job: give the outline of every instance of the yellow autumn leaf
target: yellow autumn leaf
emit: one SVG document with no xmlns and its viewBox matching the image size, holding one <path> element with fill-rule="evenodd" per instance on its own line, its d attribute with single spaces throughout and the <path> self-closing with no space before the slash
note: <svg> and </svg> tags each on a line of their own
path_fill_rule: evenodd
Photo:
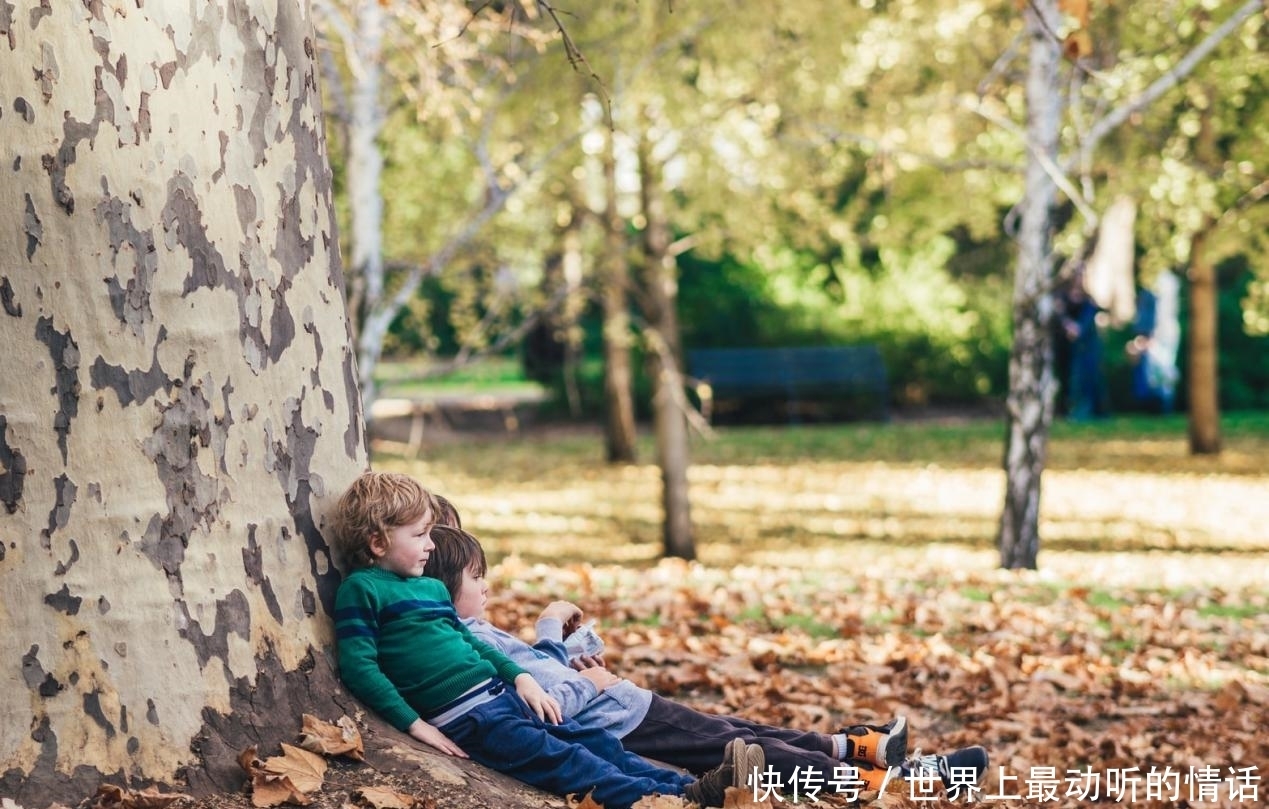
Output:
<svg viewBox="0 0 1269 809">
<path fill-rule="evenodd" d="M 261 770 L 252 779 L 252 805 L 261 809 L 287 804 L 292 804 L 304 806 L 312 803 L 312 798 L 304 792 L 298 789 L 288 776 L 274 775 Z"/>
<path fill-rule="evenodd" d="M 289 778 L 296 788 L 302 792 L 309 793 L 321 788 L 327 766 L 326 761 L 320 756 L 298 747 L 282 743 L 283 755 L 271 757 L 263 763 L 264 772 Z"/>
</svg>

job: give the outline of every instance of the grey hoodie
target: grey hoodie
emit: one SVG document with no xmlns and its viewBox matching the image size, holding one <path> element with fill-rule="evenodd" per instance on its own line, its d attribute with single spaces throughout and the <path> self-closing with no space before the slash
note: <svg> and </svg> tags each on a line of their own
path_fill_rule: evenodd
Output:
<svg viewBox="0 0 1269 809">
<path fill-rule="evenodd" d="M 621 739 L 640 725 L 647 715 L 652 700 L 652 693 L 624 679 L 600 693 L 592 683 L 568 665 L 568 657 L 563 641 L 563 625 L 559 620 L 550 618 L 540 620 L 536 626 L 538 642 L 531 645 L 481 619 L 469 618 L 462 621 L 474 635 L 499 650 L 531 675 L 547 693 L 560 703 L 563 715 L 586 727 L 606 730 Z"/>
</svg>

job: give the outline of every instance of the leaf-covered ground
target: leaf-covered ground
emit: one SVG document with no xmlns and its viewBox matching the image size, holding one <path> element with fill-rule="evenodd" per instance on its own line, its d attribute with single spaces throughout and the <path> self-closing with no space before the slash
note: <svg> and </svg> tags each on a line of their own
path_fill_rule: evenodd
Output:
<svg viewBox="0 0 1269 809">
<path fill-rule="evenodd" d="M 701 566 L 654 561 L 659 552 L 659 474 L 650 463 L 615 468 L 601 463 L 596 436 L 568 433 L 517 440 L 464 438 L 429 446 L 419 459 L 380 457 L 379 466 L 407 470 L 454 500 L 495 561 L 493 615 L 505 626 L 530 630 L 538 608 L 554 597 L 571 597 L 601 624 L 621 673 L 707 710 L 734 712 L 759 721 L 824 729 L 906 713 L 914 742 L 926 751 L 982 743 L 993 755 L 987 795 L 1021 795 L 1002 804 L 1021 806 L 1087 805 L 1095 777 L 1101 802 L 1146 804 L 1146 794 L 1166 796 L 1155 805 L 1260 805 L 1269 801 L 1258 780 L 1269 767 L 1269 432 L 1265 418 L 1232 422 L 1221 457 L 1188 456 L 1183 418 L 1057 425 L 1043 486 L 1041 572 L 999 572 L 993 543 L 1003 490 L 998 424 L 978 422 L 728 430 L 693 447 L 692 514 Z M 1231 765 L 1240 781 L 1222 783 L 1217 801 L 1190 801 L 1190 794 L 1210 796 L 1209 766 L 1228 779 Z"/>
<path fill-rule="evenodd" d="M 1121 780 L 1126 804 L 1135 778 L 1137 803 L 1145 805 L 1149 770 L 1177 775 L 1178 797 L 1155 805 L 1184 805 L 1192 782 L 1197 796 L 1203 767 L 1215 767 L 1227 778 L 1231 766 L 1256 779 L 1221 786 L 1216 804 L 1263 806 L 1251 793 L 1269 767 L 1269 600 L 1263 587 L 1227 588 L 1201 584 L 1192 570 L 1191 585 L 1164 589 L 1126 586 L 1121 575 L 1088 574 L 1075 583 L 1056 576 L 965 569 L 951 554 L 933 553 L 922 559 L 861 558 L 853 571 L 747 566 L 719 569 L 667 561 L 649 570 L 575 565 L 564 570 L 507 560 L 493 570 L 492 617 L 503 626 L 531 628 L 537 610 L 555 594 L 573 595 L 610 641 L 610 666 L 648 687 L 711 711 L 735 713 L 767 723 L 820 729 L 907 714 L 914 744 L 928 751 L 982 743 L 994 759 L 985 795 L 1020 795 L 1009 805 L 1082 805 L 1095 777 L 1102 797 Z M 1142 583 L 1178 580 L 1178 572 L 1144 555 L 1124 562 Z M 1170 775 L 1160 782 L 1171 797 Z"/>
<path fill-rule="evenodd" d="M 457 436 L 427 446 L 421 458 L 379 455 L 377 468 L 406 470 L 454 501 L 493 560 L 491 617 L 505 627 L 530 632 L 539 608 L 557 597 L 575 600 L 597 624 L 609 644 L 608 661 L 621 674 L 705 710 L 736 713 L 754 720 L 825 730 L 906 713 L 913 743 L 928 752 L 981 743 L 993 756 L 984 798 L 1000 806 L 1262 806 L 1269 800 L 1269 642 L 1269 418 L 1233 423 L 1221 457 L 1188 457 L 1182 419 L 1057 427 L 1045 478 L 1040 572 L 999 572 L 993 542 L 1003 489 L 998 424 L 888 425 L 730 431 L 693 448 L 693 523 L 702 564 L 659 562 L 659 475 L 650 463 L 618 468 L 603 464 L 597 435 L 572 431 L 516 438 Z M 413 790 L 442 809 L 471 809 L 490 803 L 461 778 L 441 777 L 435 761 L 420 764 L 422 783 L 336 761 L 314 807 L 342 809 L 363 786 Z M 886 807 L 926 806 L 899 788 L 883 797 Z M 196 809 L 243 809 L 242 795 L 200 802 Z"/>
</svg>

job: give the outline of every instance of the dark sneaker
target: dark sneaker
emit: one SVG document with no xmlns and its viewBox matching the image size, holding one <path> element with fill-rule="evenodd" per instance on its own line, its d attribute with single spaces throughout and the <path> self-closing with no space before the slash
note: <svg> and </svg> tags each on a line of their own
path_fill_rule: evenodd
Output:
<svg viewBox="0 0 1269 809">
<path fill-rule="evenodd" d="M 958 749 L 946 755 L 921 755 L 919 750 L 899 767 L 899 775 L 905 780 L 928 779 L 937 774 L 949 799 L 956 800 L 965 791 L 967 798 L 972 799 L 986 773 L 989 761 L 987 752 L 981 745 Z"/>
<path fill-rule="evenodd" d="M 912 785 L 913 796 L 929 800 L 936 776 L 948 799 L 955 800 L 965 791 L 967 798 L 974 798 L 973 793 L 984 778 L 988 767 L 988 756 L 985 748 L 975 746 L 956 750 L 946 755 L 921 755 L 919 750 L 911 757 L 897 766 L 888 768 L 872 765 L 865 762 L 851 762 L 857 771 L 856 779 L 865 790 L 882 791 L 892 781 L 920 782 Z"/>
<path fill-rule="evenodd" d="M 738 738 L 729 742 L 725 748 L 722 764 L 704 774 L 696 781 L 688 785 L 684 791 L 684 798 L 703 807 L 719 807 L 723 806 L 727 788 L 732 787 L 744 789 L 756 768 L 759 772 L 765 769 L 765 757 L 761 746 L 749 744 Z"/>
<path fill-rule="evenodd" d="M 840 731 L 847 739 L 846 760 L 863 762 L 882 767 L 898 766 L 903 763 L 907 748 L 907 725 L 905 716 L 900 715 L 884 725 L 879 726 L 862 724 L 844 728 Z"/>
</svg>

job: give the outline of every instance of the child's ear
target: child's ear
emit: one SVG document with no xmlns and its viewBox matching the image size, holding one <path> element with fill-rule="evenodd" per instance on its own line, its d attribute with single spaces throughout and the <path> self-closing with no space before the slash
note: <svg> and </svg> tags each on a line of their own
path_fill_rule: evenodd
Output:
<svg viewBox="0 0 1269 809">
<path fill-rule="evenodd" d="M 383 557 L 388 552 L 389 546 L 388 540 L 383 534 L 376 532 L 369 537 L 369 549 L 371 556 L 377 559 Z"/>
</svg>

